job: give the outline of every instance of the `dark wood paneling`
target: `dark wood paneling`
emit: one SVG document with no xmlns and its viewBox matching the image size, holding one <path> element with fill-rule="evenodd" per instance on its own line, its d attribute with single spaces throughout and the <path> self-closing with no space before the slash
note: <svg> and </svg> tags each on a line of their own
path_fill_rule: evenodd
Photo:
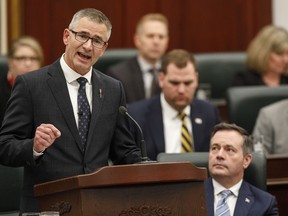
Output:
<svg viewBox="0 0 288 216">
<path fill-rule="evenodd" d="M 211 1 L 205 0 L 201 1 L 195 0 L 136 0 L 80 0 L 23 0 L 23 34 L 32 35 L 39 39 L 45 50 L 46 63 L 51 63 L 63 53 L 64 49 L 62 38 L 64 28 L 68 26 L 73 14 L 78 10 L 85 7 L 94 7 L 104 12 L 109 18 L 113 25 L 112 35 L 109 41 L 109 48 L 117 48 L 134 47 L 133 40 L 133 36 L 136 23 L 141 16 L 147 13 L 154 12 L 159 12 L 164 14 L 168 17 L 170 24 L 170 38 L 169 49 L 178 48 L 183 48 L 195 53 L 229 51 L 244 51 L 252 38 L 259 30 L 263 26 L 271 23 L 272 18 L 271 11 L 271 0 L 223 0 Z"/>
</svg>

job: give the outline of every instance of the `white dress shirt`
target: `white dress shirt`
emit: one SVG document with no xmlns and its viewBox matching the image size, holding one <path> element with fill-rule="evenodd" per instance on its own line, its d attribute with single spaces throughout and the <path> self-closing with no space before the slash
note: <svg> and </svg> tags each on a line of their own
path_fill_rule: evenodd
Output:
<svg viewBox="0 0 288 216">
<path fill-rule="evenodd" d="M 66 81 L 70 97 L 72 104 L 74 115 L 76 122 L 78 128 L 78 106 L 77 102 L 78 90 L 80 85 L 77 80 L 77 79 L 82 76 L 76 72 L 69 67 L 66 63 L 64 59 L 64 54 L 63 54 L 60 60 L 60 62 Z M 87 74 L 86 72 L 86 74 L 82 77 L 86 78 L 88 82 L 86 84 L 86 93 L 90 108 L 91 114 L 92 112 L 92 102 L 91 104 L 92 98 L 92 85 L 91 81 L 92 71 L 92 66 Z"/>
<path fill-rule="evenodd" d="M 165 152 L 168 153 L 181 153 L 181 134 L 182 122 L 180 118 L 178 116 L 179 113 L 167 103 L 164 97 L 164 93 L 161 93 L 160 97 L 162 110 L 164 131 L 165 147 Z M 190 110 L 191 110 L 190 106 L 188 106 L 182 111 L 187 115 L 186 122 L 188 130 L 192 135 L 192 125 L 190 115 Z"/>
</svg>

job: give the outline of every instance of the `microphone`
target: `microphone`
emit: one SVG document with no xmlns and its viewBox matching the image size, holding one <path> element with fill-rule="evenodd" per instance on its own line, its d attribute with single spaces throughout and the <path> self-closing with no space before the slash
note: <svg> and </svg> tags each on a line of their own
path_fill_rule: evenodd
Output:
<svg viewBox="0 0 288 216">
<path fill-rule="evenodd" d="M 142 163 L 145 162 L 143 163 L 150 161 L 148 162 L 153 162 L 148 160 L 150 159 L 147 157 L 147 153 L 146 146 L 143 133 L 141 128 L 134 118 L 133 117 L 129 115 L 127 108 L 123 106 L 120 106 L 119 108 L 119 112 L 123 115 L 127 116 L 137 127 L 141 135 L 141 143 L 140 141 L 141 155 Z"/>
<path fill-rule="evenodd" d="M 83 112 L 82 111 L 78 111 L 77 115 L 78 114 L 80 116 L 84 115 L 83 114 Z"/>
</svg>

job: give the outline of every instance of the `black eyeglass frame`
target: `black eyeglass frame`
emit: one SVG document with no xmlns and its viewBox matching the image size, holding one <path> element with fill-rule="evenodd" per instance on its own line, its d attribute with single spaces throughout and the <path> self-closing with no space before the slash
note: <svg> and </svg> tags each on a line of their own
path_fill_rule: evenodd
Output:
<svg viewBox="0 0 288 216">
<path fill-rule="evenodd" d="M 103 41 L 103 40 L 99 38 L 95 38 L 91 37 L 86 34 L 82 32 L 77 32 L 73 30 L 69 29 L 69 31 L 70 31 L 75 35 L 75 39 L 80 42 L 82 43 L 86 43 L 87 41 L 91 39 L 92 43 L 93 46 L 97 48 L 102 49 L 106 46 L 107 46 L 108 42 L 107 41 Z M 82 37 L 83 36 L 87 37 L 87 40 L 85 41 L 79 40 L 79 37 L 77 40 L 77 35 L 79 36 L 80 33 Z M 95 40 L 100 41 L 104 44 L 101 47 L 97 45 L 94 44 Z"/>
</svg>

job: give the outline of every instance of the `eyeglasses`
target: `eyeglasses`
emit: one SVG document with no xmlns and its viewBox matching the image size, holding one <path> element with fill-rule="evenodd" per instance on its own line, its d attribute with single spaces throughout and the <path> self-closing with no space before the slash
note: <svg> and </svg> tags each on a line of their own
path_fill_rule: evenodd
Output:
<svg viewBox="0 0 288 216">
<path fill-rule="evenodd" d="M 40 59 L 37 57 L 20 56 L 14 56 L 13 59 L 19 62 L 23 63 L 29 61 L 31 61 L 33 63 L 38 62 Z"/>
<path fill-rule="evenodd" d="M 95 46 L 97 48 L 101 49 L 107 45 L 108 43 L 99 38 L 94 38 L 90 37 L 86 34 L 82 32 L 76 32 L 72 30 L 68 30 L 75 34 L 75 39 L 80 42 L 85 43 L 90 39 L 91 39 L 93 46 Z"/>
</svg>

